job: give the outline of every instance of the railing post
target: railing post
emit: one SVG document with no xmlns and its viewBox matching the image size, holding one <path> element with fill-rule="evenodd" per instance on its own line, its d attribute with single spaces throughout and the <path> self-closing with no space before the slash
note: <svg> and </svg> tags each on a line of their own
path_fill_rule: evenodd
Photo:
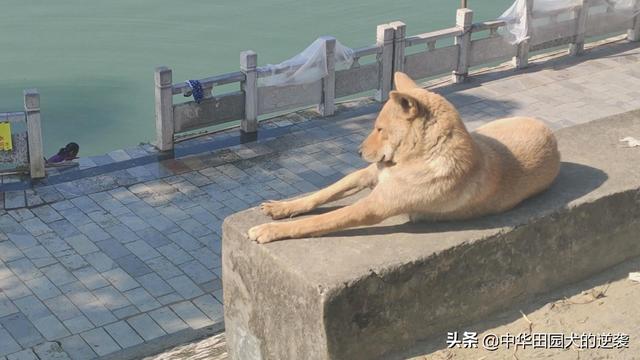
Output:
<svg viewBox="0 0 640 360">
<path fill-rule="evenodd" d="M 257 132 L 257 117 L 258 109 L 257 86 L 257 54 L 253 51 L 249 50 L 241 52 L 240 57 L 240 68 L 245 76 L 245 80 L 241 86 L 245 96 L 245 114 L 244 118 L 241 122 L 241 128 L 243 132 L 250 133 Z"/>
<path fill-rule="evenodd" d="M 405 23 L 398 21 L 389 24 L 394 30 L 394 54 L 393 69 L 393 73 L 398 72 L 396 71 L 404 72 L 405 45 L 406 29 Z"/>
<path fill-rule="evenodd" d="M 471 35 L 471 29 L 473 13 L 471 9 L 466 8 L 462 9 L 457 9 L 456 24 L 464 33 L 455 38 L 455 42 L 459 47 L 458 68 L 453 72 L 453 83 L 462 83 L 467 79 L 470 57 Z"/>
<path fill-rule="evenodd" d="M 569 53 L 573 56 L 579 55 L 583 52 L 584 48 L 584 40 L 586 27 L 586 23 L 588 15 L 589 7 L 589 0 L 582 0 L 580 7 L 576 10 L 576 34 L 575 41 L 569 45 Z"/>
<path fill-rule="evenodd" d="M 382 25 L 378 25 L 377 29 L 376 44 L 382 47 L 382 52 L 378 54 L 379 73 L 378 74 L 378 88 L 375 95 L 375 99 L 380 102 L 386 101 L 388 98 L 392 87 L 393 75 L 393 69 L 394 51 L 393 47 L 394 37 L 394 29 L 388 24 L 384 24 Z"/>
<path fill-rule="evenodd" d="M 28 140 L 28 149 L 30 169 L 30 177 L 36 179 L 45 177 L 45 169 L 43 149 L 43 144 L 41 127 L 40 104 L 40 96 L 37 89 L 29 89 L 24 91 L 24 107 L 26 115 Z"/>
<path fill-rule="evenodd" d="M 174 137 L 173 106 L 172 83 L 172 70 L 163 66 L 155 69 L 155 100 L 156 122 L 156 147 L 161 151 L 165 151 L 172 150 L 174 145 Z"/>
<path fill-rule="evenodd" d="M 630 41 L 637 42 L 635 41 L 640 41 L 640 0 L 636 0 L 634 3 L 634 10 L 636 14 L 633 19 L 632 28 L 628 29 L 627 34 L 627 39 Z"/>
<path fill-rule="evenodd" d="M 322 80 L 322 101 L 318 108 L 319 113 L 324 117 L 333 115 L 335 111 L 335 52 L 336 38 L 328 36 L 324 38 L 326 54 L 327 75 Z"/>
<path fill-rule="evenodd" d="M 526 13 L 527 35 L 527 39 L 524 40 L 517 45 L 517 51 L 516 55 L 513 59 L 513 65 L 518 69 L 522 69 L 528 67 L 529 51 L 532 33 L 532 22 L 533 0 L 526 0 Z"/>
</svg>

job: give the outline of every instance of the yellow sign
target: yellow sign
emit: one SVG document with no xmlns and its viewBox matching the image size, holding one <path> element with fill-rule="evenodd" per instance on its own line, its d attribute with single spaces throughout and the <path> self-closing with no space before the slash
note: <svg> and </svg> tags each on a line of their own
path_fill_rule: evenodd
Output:
<svg viewBox="0 0 640 360">
<path fill-rule="evenodd" d="M 1 124 L 0 122 L 0 151 L 11 151 L 12 149 L 12 143 L 11 130 L 10 123 L 6 122 L 2 122 Z"/>
</svg>

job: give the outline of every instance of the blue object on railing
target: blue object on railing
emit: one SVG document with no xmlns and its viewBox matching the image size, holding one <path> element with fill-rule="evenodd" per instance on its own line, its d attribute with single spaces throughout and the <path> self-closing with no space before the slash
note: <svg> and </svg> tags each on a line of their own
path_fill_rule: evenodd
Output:
<svg viewBox="0 0 640 360">
<path fill-rule="evenodd" d="M 189 85 L 190 89 L 191 87 L 191 92 L 194 100 L 196 103 L 200 103 L 204 97 L 204 93 L 201 85 L 199 81 L 195 80 L 189 80 L 185 82 Z"/>
</svg>

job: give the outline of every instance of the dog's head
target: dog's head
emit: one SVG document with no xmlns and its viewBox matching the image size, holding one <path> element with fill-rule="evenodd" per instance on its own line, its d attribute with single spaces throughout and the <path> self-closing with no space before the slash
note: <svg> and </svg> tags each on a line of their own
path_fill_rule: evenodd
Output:
<svg viewBox="0 0 640 360">
<path fill-rule="evenodd" d="M 436 95 L 420 87 L 404 73 L 395 72 L 394 80 L 397 91 L 391 91 L 388 100 L 381 110 L 375 122 L 374 129 L 361 145 L 360 152 L 364 160 L 372 163 L 377 162 L 393 163 L 406 156 L 408 152 L 416 149 L 416 145 L 424 142 L 424 131 L 432 117 L 431 110 L 432 97 Z"/>
</svg>

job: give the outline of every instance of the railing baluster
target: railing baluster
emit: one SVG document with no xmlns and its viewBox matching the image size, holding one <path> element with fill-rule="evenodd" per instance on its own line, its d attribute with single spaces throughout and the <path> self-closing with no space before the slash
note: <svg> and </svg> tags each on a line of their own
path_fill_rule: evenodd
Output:
<svg viewBox="0 0 640 360">
<path fill-rule="evenodd" d="M 254 51 L 248 50 L 250 51 L 245 51 L 240 54 L 240 66 L 241 70 L 245 75 L 245 80 L 242 82 L 241 87 L 245 94 L 245 115 L 241 122 L 241 127 L 242 131 L 249 133 L 257 132 L 258 99 L 257 86 L 257 55 Z"/>
<path fill-rule="evenodd" d="M 172 87 L 172 70 L 164 66 L 156 68 L 155 73 L 155 101 L 156 123 L 156 146 L 159 150 L 164 151 L 172 150 L 174 146 L 174 133 Z"/>
<path fill-rule="evenodd" d="M 463 9 L 457 9 L 456 24 L 464 32 L 455 38 L 455 42 L 459 47 L 458 65 L 456 70 L 453 73 L 453 83 L 463 83 L 468 75 L 468 70 L 470 58 L 471 38 L 471 31 L 473 11 L 470 9 L 465 8 Z"/>
<path fill-rule="evenodd" d="M 24 91 L 24 107 L 26 116 L 28 139 L 28 149 L 30 169 L 30 177 L 36 179 L 45 177 L 45 169 L 43 149 L 43 144 L 41 126 L 40 103 L 40 95 L 36 89 L 29 89 Z"/>
</svg>

